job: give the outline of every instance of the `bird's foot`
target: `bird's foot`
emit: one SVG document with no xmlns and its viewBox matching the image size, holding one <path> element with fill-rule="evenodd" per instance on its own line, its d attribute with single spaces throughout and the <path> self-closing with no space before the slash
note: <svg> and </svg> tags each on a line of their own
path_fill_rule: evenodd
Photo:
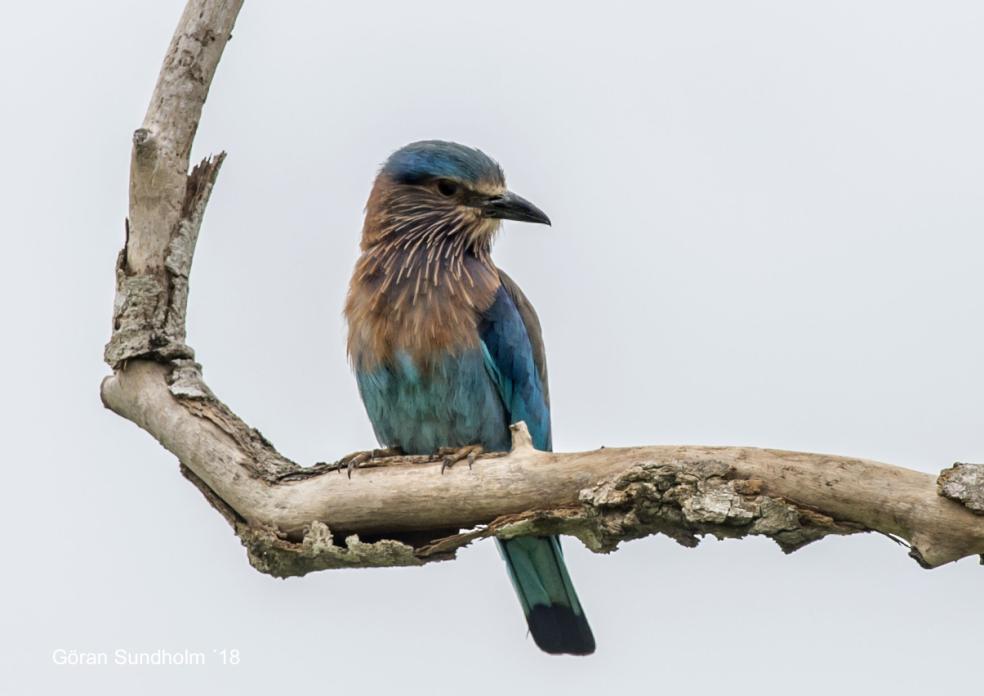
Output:
<svg viewBox="0 0 984 696">
<path fill-rule="evenodd" d="M 471 469 L 476 457 L 484 452 L 484 448 L 480 445 L 468 445 L 460 448 L 449 447 L 439 449 L 437 454 L 442 460 L 441 472 L 442 474 L 457 463 L 466 459 L 470 470 Z"/>
<path fill-rule="evenodd" d="M 350 479 L 354 469 L 378 459 L 393 456 L 398 456 L 403 454 L 402 450 L 398 447 L 390 447 L 388 448 L 354 452 L 343 457 L 338 460 L 331 465 L 331 469 L 340 471 L 344 469 Z"/>
</svg>

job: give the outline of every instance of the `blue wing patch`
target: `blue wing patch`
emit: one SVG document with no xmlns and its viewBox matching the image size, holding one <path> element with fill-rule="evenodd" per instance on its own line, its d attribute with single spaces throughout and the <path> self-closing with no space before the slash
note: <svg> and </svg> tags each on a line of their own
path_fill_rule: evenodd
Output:
<svg viewBox="0 0 984 696">
<path fill-rule="evenodd" d="M 492 306 L 483 314 L 479 327 L 479 333 L 483 344 L 486 366 L 503 402 L 510 423 L 525 421 L 530 431 L 535 448 L 549 451 L 552 446 L 549 408 L 543 383 L 536 364 L 532 342 L 525 323 L 514 301 L 504 286 L 500 286 Z"/>
</svg>

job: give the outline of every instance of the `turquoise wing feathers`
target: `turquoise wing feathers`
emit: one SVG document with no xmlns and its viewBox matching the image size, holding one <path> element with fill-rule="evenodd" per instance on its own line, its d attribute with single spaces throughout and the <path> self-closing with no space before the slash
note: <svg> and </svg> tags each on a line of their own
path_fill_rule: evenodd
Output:
<svg viewBox="0 0 984 696">
<path fill-rule="evenodd" d="M 483 314 L 479 329 L 487 368 L 505 407 L 509 423 L 525 421 L 536 449 L 552 450 L 549 398 L 546 377 L 545 353 L 538 319 L 532 306 L 515 283 L 500 270 L 501 285 L 492 306 Z M 566 567 L 559 537 L 521 537 L 499 542 L 499 547 L 534 639 L 539 647 L 549 653 L 589 654 L 595 650 L 594 639 Z"/>
</svg>

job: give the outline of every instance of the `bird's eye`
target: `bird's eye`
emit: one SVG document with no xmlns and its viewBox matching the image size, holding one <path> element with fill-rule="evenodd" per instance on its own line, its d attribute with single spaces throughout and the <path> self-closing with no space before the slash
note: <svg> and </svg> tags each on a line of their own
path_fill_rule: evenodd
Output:
<svg viewBox="0 0 984 696">
<path fill-rule="evenodd" d="M 456 183 L 447 179 L 439 179 L 437 182 L 437 189 L 443 196 L 448 197 L 454 196 L 458 191 L 459 187 Z"/>
</svg>

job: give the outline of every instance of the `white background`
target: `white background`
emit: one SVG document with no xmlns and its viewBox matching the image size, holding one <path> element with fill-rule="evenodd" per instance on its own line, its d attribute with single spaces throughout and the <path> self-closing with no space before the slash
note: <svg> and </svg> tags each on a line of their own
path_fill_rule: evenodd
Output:
<svg viewBox="0 0 984 696">
<path fill-rule="evenodd" d="M 982 228 L 984 11 L 980 3 L 881 2 L 527 3 L 247 2 L 218 71 L 195 146 L 195 157 L 229 150 L 203 229 L 192 278 L 189 336 L 215 392 L 289 456 L 305 464 L 374 445 L 345 357 L 341 308 L 371 180 L 387 154 L 410 140 L 439 137 L 477 146 L 502 162 L 512 188 L 549 212 L 553 228 L 507 223 L 495 255 L 537 305 L 547 336 L 556 449 L 679 443 L 752 445 L 857 455 L 933 472 L 955 461 L 984 461 Z M 706 543 L 688 551 L 661 537 L 637 541 L 604 558 L 567 541 L 568 560 L 600 646 L 591 659 L 551 658 L 536 651 L 492 544 L 479 543 L 454 562 L 413 569 L 336 571 L 281 582 L 252 571 L 236 538 L 151 437 L 102 408 L 98 396 L 113 295 L 113 261 L 122 243 L 131 132 L 139 126 L 182 1 L 12 3 L 0 26 L 3 356 L 2 675 L 8 693 L 236 693 L 705 693 L 941 693 L 979 683 L 984 573 L 973 558 L 927 573 L 883 536 L 827 539 L 787 558 L 767 539 Z M 209 665 L 183 668 L 54 666 L 56 650 L 205 650 Z M 222 667 L 211 650 L 239 648 L 242 664 Z"/>
</svg>

